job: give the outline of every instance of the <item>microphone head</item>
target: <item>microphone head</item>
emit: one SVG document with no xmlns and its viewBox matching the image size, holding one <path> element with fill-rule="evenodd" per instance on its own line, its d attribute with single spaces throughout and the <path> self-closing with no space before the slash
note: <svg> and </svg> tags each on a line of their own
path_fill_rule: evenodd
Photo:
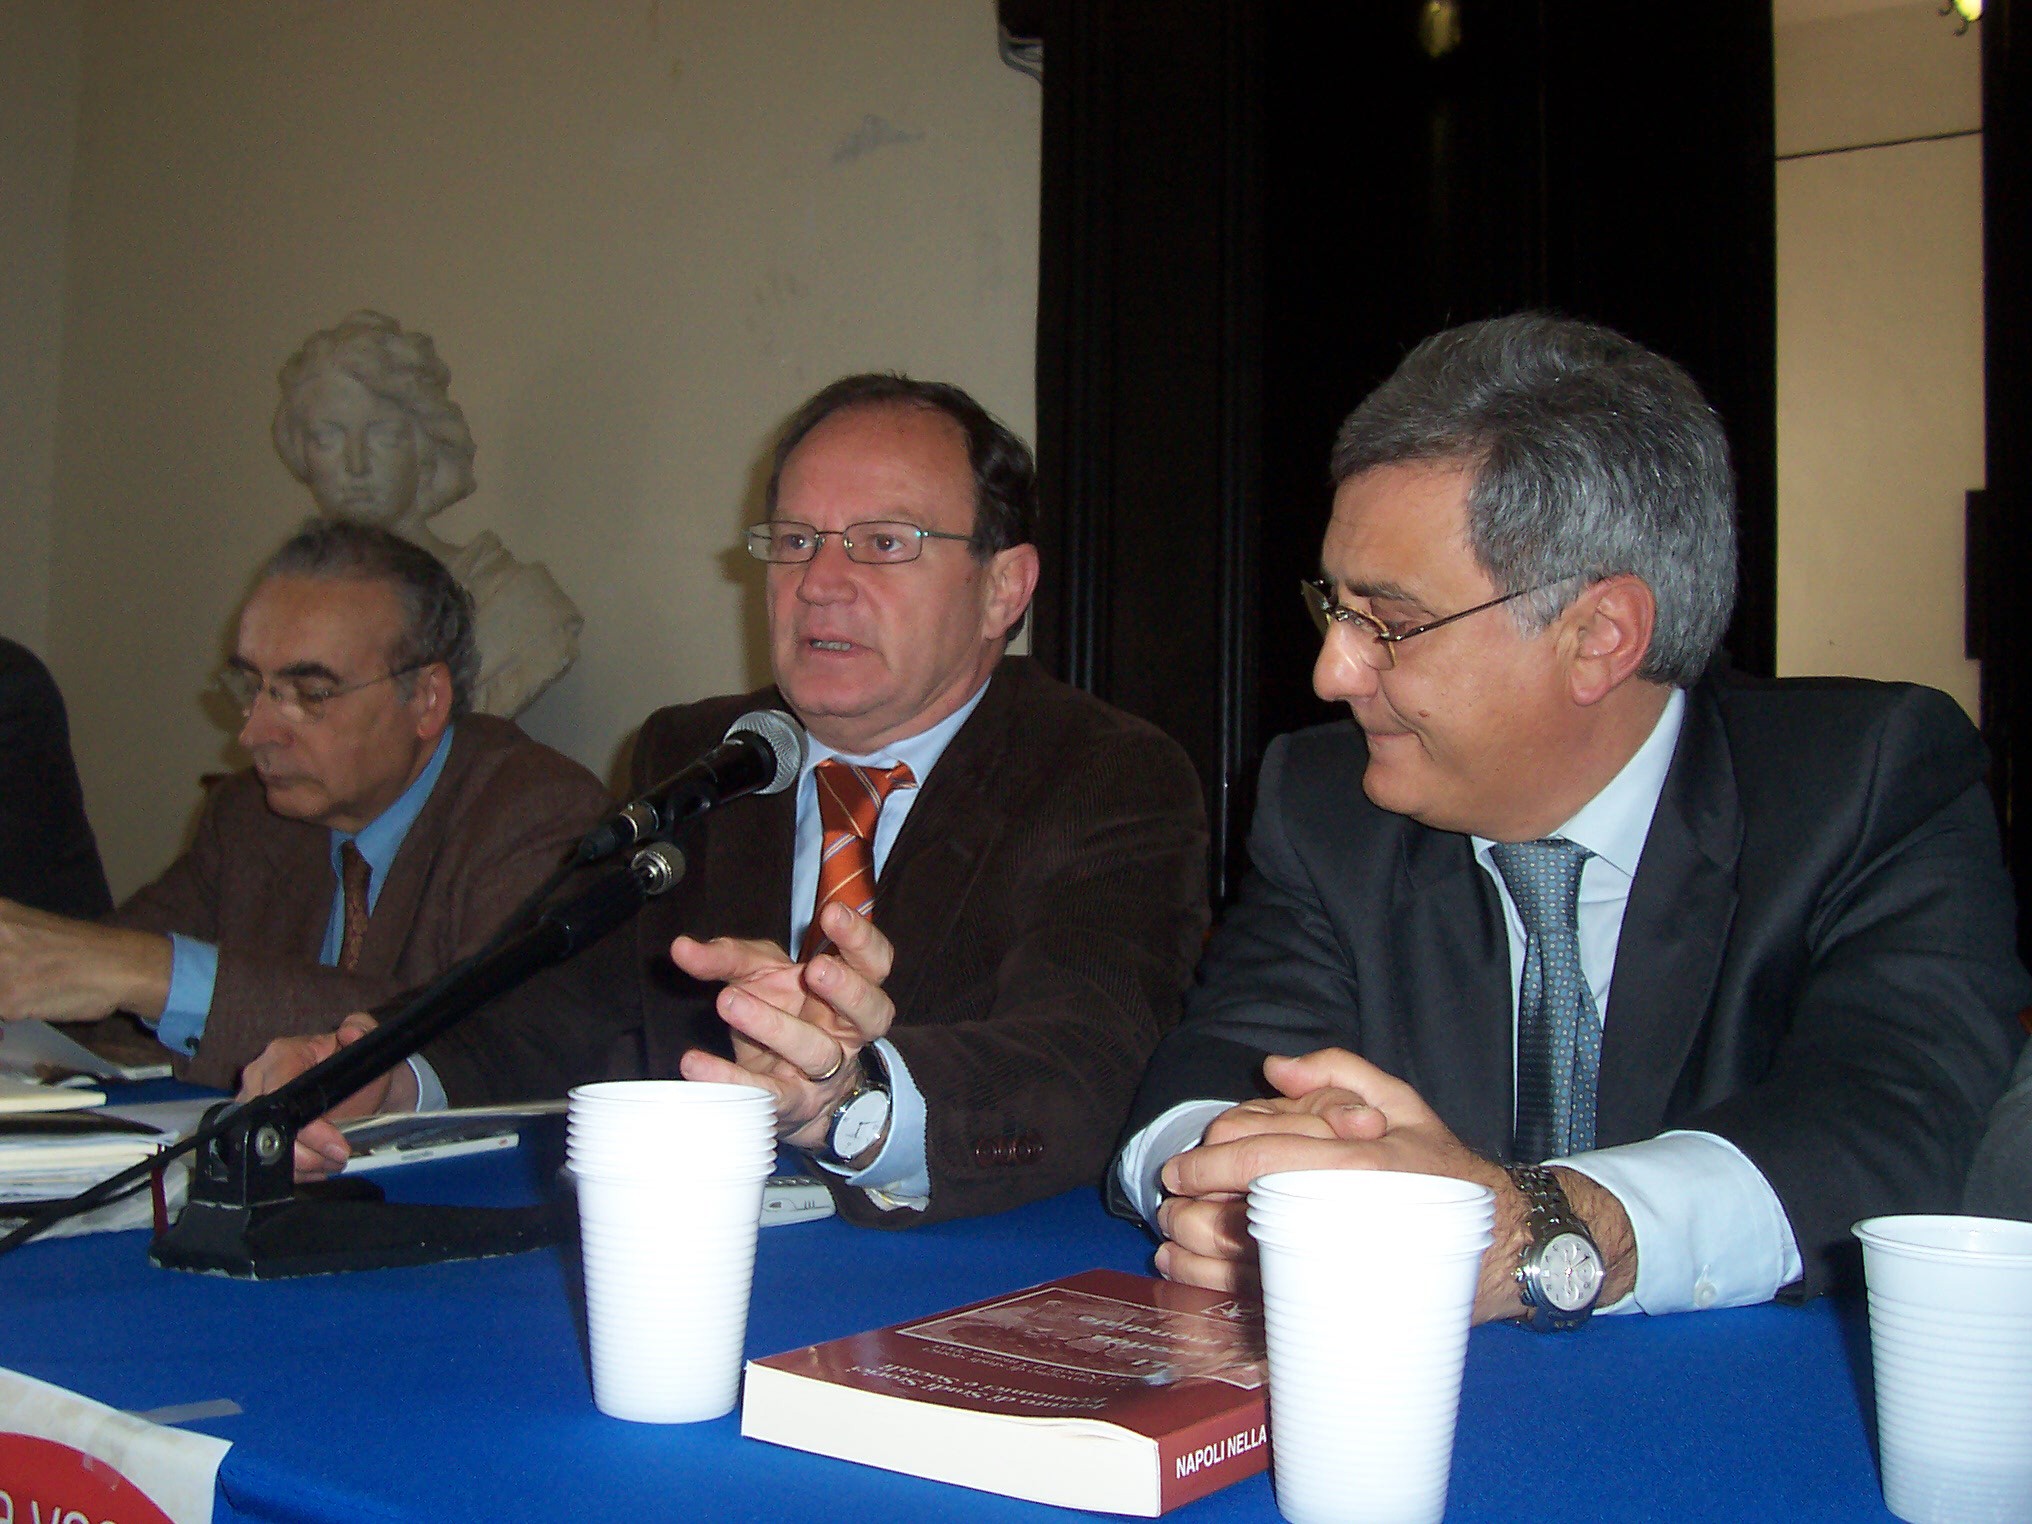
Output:
<svg viewBox="0 0 2032 1524">
<path fill-rule="evenodd" d="M 772 794 L 789 788 L 800 775 L 807 749 L 806 732 L 790 713 L 778 710 L 757 710 L 744 715 L 734 722 L 726 733 L 725 739 L 732 740 L 738 735 L 758 739 L 775 758 L 775 771 L 769 782 L 755 791 L 761 794 Z"/>
</svg>

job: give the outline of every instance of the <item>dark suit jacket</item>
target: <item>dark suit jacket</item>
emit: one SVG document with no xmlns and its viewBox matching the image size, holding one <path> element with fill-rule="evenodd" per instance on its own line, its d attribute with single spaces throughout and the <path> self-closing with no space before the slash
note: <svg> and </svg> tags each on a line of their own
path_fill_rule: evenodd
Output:
<svg viewBox="0 0 2032 1524">
<path fill-rule="evenodd" d="M 160 878 L 131 897 L 109 918 L 114 924 L 161 933 L 176 932 L 218 944 L 220 952 L 213 1004 L 197 1054 L 177 1066 L 193 1082 L 230 1087 L 243 1065 L 274 1037 L 330 1030 L 348 1012 L 366 1009 L 432 977 L 483 943 L 510 912 L 556 867 L 570 845 L 610 808 L 607 794 L 590 772 L 498 718 L 470 714 L 459 720 L 444 768 L 391 865 L 368 926 L 358 965 L 348 974 L 318 963 L 336 889 L 327 828 L 277 816 L 268 809 L 259 780 L 248 770 L 219 783 L 206 803 L 192 846 Z"/>
<path fill-rule="evenodd" d="M 1158 731 L 1053 680 L 1024 658 L 1006 660 L 930 775 L 884 865 L 872 915 L 896 949 L 886 988 L 898 1012 L 890 1035 L 927 1102 L 928 1211 L 885 1212 L 851 1187 L 835 1189 L 843 1213 L 861 1222 L 908 1222 L 994 1211 L 1098 1179 L 1145 1059 L 1175 1015 L 1205 930 L 1205 829 L 1197 777 L 1181 749 Z M 426 1049 L 455 1105 L 554 1094 L 599 1075 L 675 1076 L 681 1053 L 694 1046 L 728 1049 L 708 988 L 676 972 L 667 951 L 677 933 L 788 941 L 795 797 L 792 791 L 728 804 L 683 839 L 687 877 L 621 930 Z M 739 714 L 784 703 L 768 690 L 660 711 L 644 723 L 635 764 L 637 790 L 712 747 Z"/>
<path fill-rule="evenodd" d="M 60 692 L 39 659 L 19 644 L 0 638 L 0 896 L 55 914 L 88 919 L 104 914 L 112 904 L 94 837 L 88 822 L 70 746 L 66 715 Z"/>
<path fill-rule="evenodd" d="M 1836 679 L 1695 687 L 1629 898 L 1609 995 L 1599 1079 L 1598 1144 L 1619 1145 L 1674 1128 L 1707 1130 L 1737 1144 L 1777 1192 L 1803 1254 L 1806 1291 L 1820 1289 L 1855 1220 L 1879 1212 L 1954 1210 L 1978 1131 L 2013 1059 L 2028 980 L 2013 951 L 2012 893 L 2000 857 L 1980 742 L 1955 705 L 1934 690 Z M 1493 1156 L 1506 1150 L 1512 1123 L 1512 979 L 1499 899 L 1465 836 L 1431 830 L 1371 805 L 1361 790 L 1366 754 L 1360 731 L 1346 722 L 1281 738 L 1267 753 L 1251 842 L 1254 873 L 1212 943 L 1184 1021 L 1155 1057 L 1128 1127 L 1132 1133 L 1184 1098 L 1260 1095 L 1260 1055 L 1344 1045 L 1412 1084 L 1466 1143 Z"/>
<path fill-rule="evenodd" d="M 2026 1047 L 2010 1087 L 1994 1109 L 1969 1174 L 1962 1209 L 1971 1214 L 2032 1221 L 2032 1046 Z"/>
</svg>

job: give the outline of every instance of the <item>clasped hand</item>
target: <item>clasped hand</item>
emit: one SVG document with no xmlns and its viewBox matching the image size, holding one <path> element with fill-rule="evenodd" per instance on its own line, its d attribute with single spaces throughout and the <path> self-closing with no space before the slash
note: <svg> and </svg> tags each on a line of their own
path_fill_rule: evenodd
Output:
<svg viewBox="0 0 2032 1524">
<path fill-rule="evenodd" d="M 1344 1049 L 1325 1049 L 1297 1058 L 1273 1055 L 1264 1059 L 1263 1074 L 1280 1095 L 1241 1103 L 1210 1122 L 1201 1144 L 1167 1161 L 1161 1179 L 1168 1196 L 1159 1208 L 1158 1226 L 1165 1240 L 1156 1253 L 1156 1267 L 1166 1278 L 1226 1291 L 1255 1288 L 1255 1247 L 1248 1230 L 1245 1199 L 1251 1182 L 1278 1171 L 1331 1168 L 1376 1169 L 1454 1176 L 1510 1191 L 1502 1168 L 1465 1147 L 1409 1085 Z"/>
</svg>

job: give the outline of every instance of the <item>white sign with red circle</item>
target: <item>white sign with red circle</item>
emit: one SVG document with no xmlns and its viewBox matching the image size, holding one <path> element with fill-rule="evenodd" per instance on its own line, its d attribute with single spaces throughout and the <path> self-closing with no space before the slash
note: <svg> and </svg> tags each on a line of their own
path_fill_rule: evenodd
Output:
<svg viewBox="0 0 2032 1524">
<path fill-rule="evenodd" d="M 10 1371 L 0 1370 L 0 1524 L 208 1524 L 213 1515 L 217 1470 L 231 1443 L 214 1437 L 167 1428 L 105 1406 L 58 1387 Z"/>
</svg>

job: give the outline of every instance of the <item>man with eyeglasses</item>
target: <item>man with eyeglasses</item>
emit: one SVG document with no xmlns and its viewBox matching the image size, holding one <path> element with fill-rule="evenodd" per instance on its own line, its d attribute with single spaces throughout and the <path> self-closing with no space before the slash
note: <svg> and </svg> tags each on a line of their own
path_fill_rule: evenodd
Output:
<svg viewBox="0 0 2032 1524">
<path fill-rule="evenodd" d="M 480 945 L 609 806 L 604 790 L 585 768 L 525 737 L 512 723 L 468 712 L 476 668 L 470 599 L 435 557 L 388 531 L 337 520 L 310 524 L 268 559 L 241 614 L 234 653 L 218 681 L 245 721 L 238 738 L 253 764 L 212 789 L 189 851 L 100 923 L 66 920 L 0 901 L 0 1015 L 84 1022 L 124 1008 L 152 1026 L 187 1078 L 224 1087 L 276 1036 L 333 1030 L 344 1016 L 430 978 Z"/>
<path fill-rule="evenodd" d="M 1720 425 L 1683 370 L 1616 334 L 1578 322 L 1526 314 L 1442 332 L 1419 347 L 1344 423 L 1333 454 L 1334 506 L 1307 603 L 1323 634 L 1314 687 L 1355 721 L 1299 732 L 1267 748 L 1252 835 L 1252 875 L 1211 942 L 1184 1019 L 1152 1060 L 1112 1181 L 1116 1202 L 1155 1227 L 1165 1276 L 1227 1288 L 1253 1277 L 1245 1191 L 1261 1174 L 1300 1168 L 1379 1168 L 1468 1178 L 1496 1192 L 1497 1237 L 1485 1256 L 1476 1313 L 1554 1332 L 1578 1327 L 1594 1307 L 1663 1313 L 1818 1293 L 1848 1260 L 1851 1223 L 1879 1212 L 1954 1211 L 1982 1119 L 2009 1071 L 2027 992 L 1978 739 L 1956 705 L 1932 689 L 1835 679 L 1749 683 L 1714 669 L 1735 587 L 1732 474 Z"/>
<path fill-rule="evenodd" d="M 637 791 L 697 758 L 752 709 L 789 708 L 809 731 L 809 754 L 795 788 L 718 809 L 681 838 L 687 874 L 622 930 L 481 1012 L 348 1104 L 365 1110 L 552 1097 L 591 1077 L 654 1075 L 761 1084 L 777 1097 L 779 1135 L 811 1156 L 846 1217 L 886 1227 L 991 1211 L 1099 1180 L 1146 1059 L 1175 1014 L 1206 926 L 1204 808 L 1190 760 L 1162 733 L 1056 681 L 1004 648 L 1024 617 L 1037 577 L 1034 467 L 1027 447 L 958 387 L 872 373 L 837 380 L 803 405 L 782 429 L 750 553 L 765 564 L 773 687 L 658 711 L 643 725 L 633 764 Z M 248 1070 L 249 1087 L 271 1088 L 332 1048 L 329 1041 L 280 1044 Z M 344 1159 L 343 1139 L 320 1123 L 299 1136 L 298 1167 L 313 1174 Z"/>
</svg>

